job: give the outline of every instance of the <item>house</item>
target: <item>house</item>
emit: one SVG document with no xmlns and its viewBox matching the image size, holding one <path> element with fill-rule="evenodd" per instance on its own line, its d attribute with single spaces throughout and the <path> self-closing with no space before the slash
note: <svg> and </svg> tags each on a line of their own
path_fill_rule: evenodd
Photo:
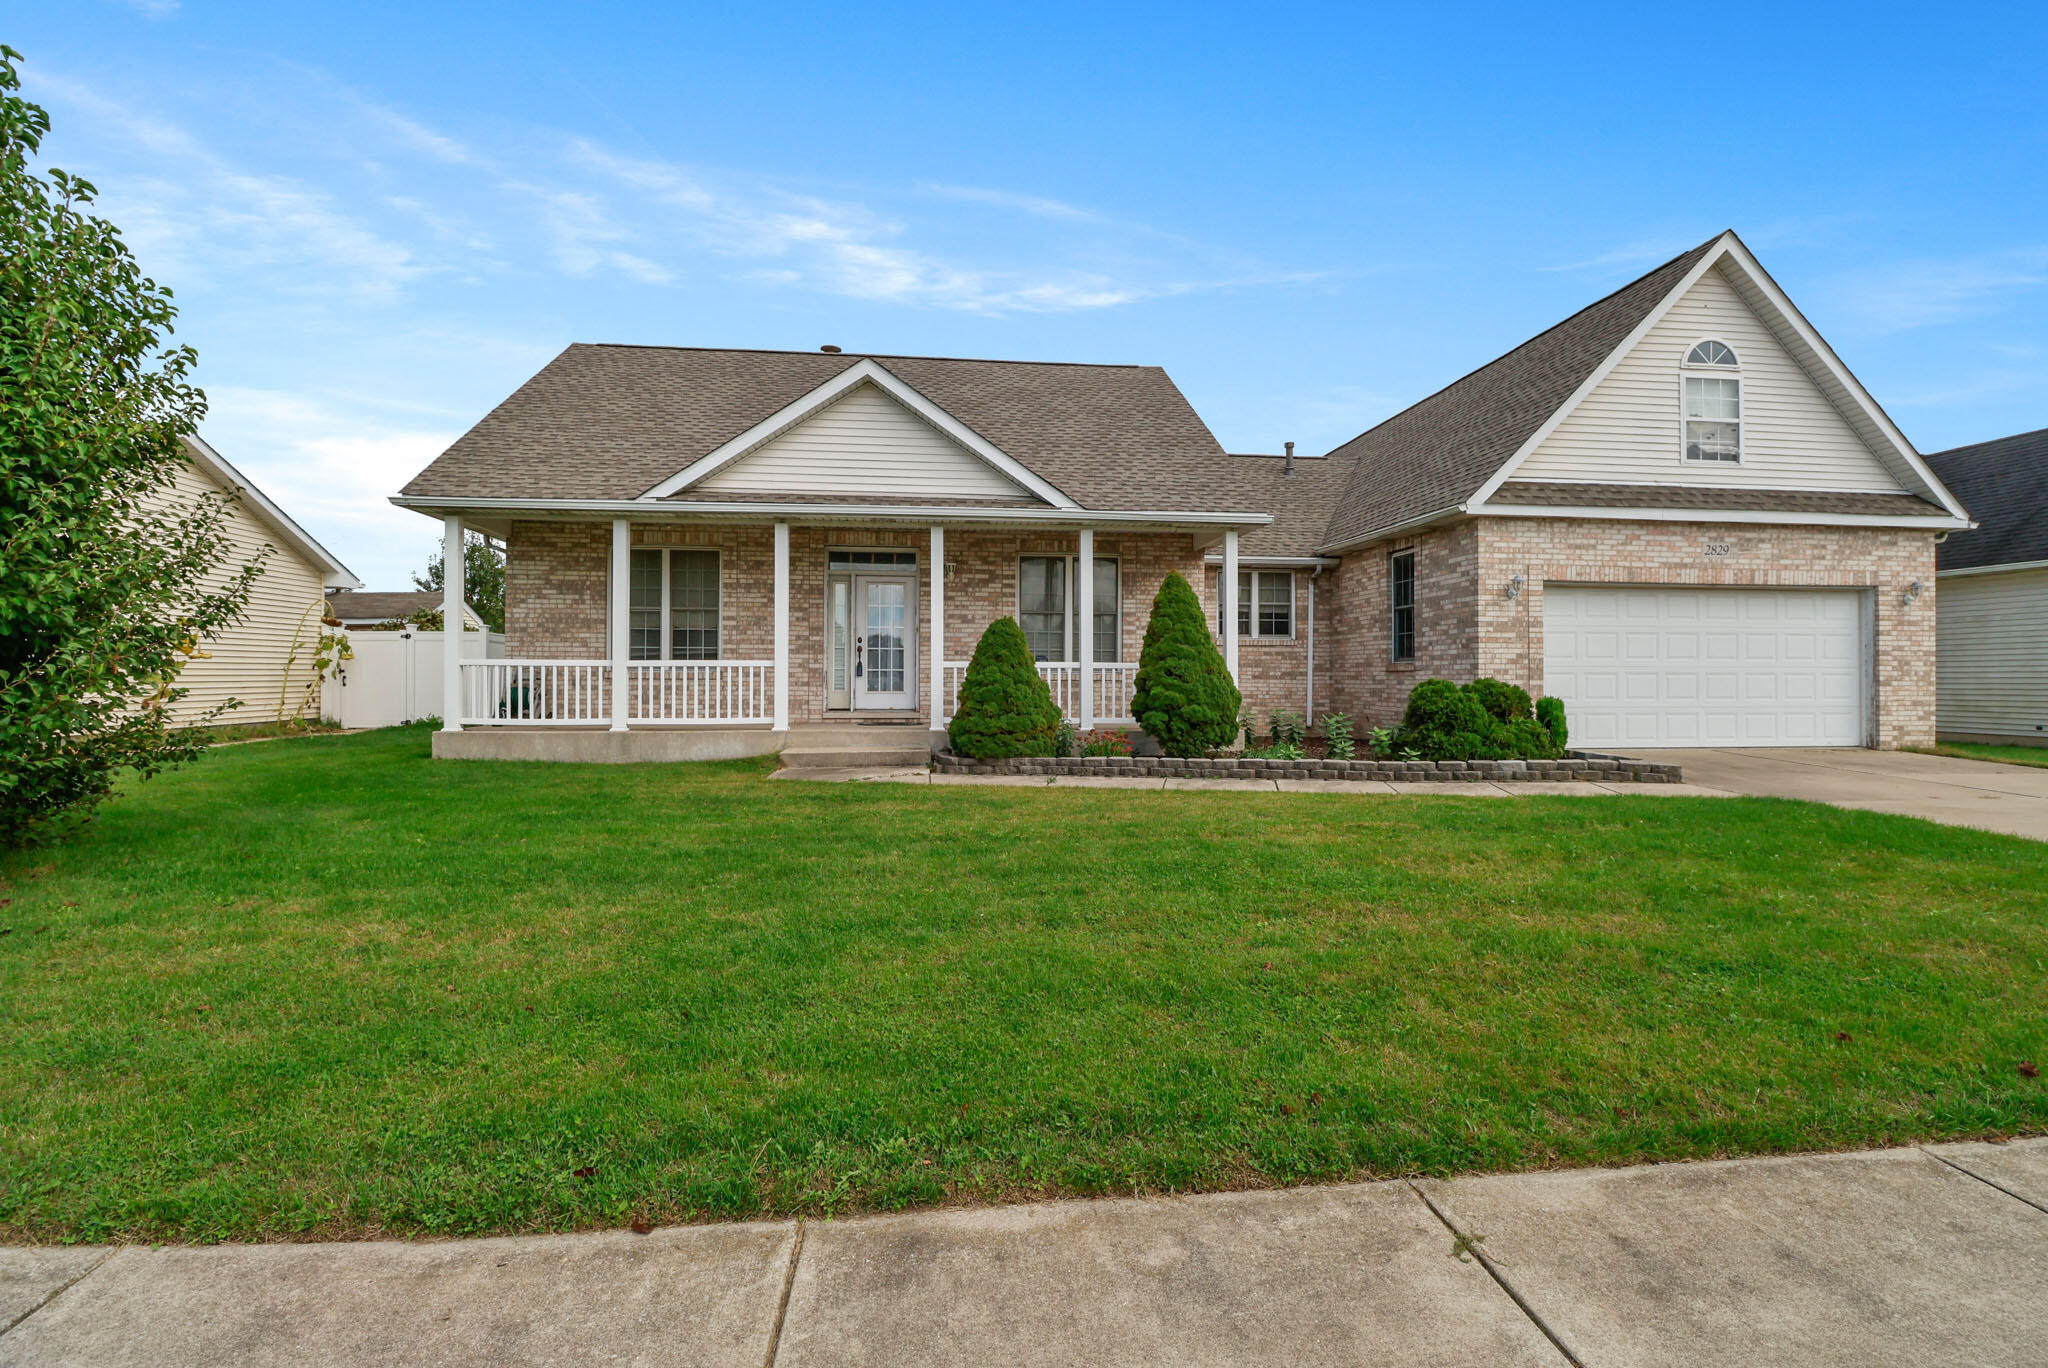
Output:
<svg viewBox="0 0 2048 1368">
<path fill-rule="evenodd" d="M 791 732 L 865 721 L 941 729 L 980 631 L 998 615 L 1017 616 L 1061 707 L 1081 725 L 1124 725 L 1149 604 L 1167 570 L 1184 572 L 1204 599 L 1251 711 L 1347 712 L 1360 727 L 1394 721 L 1416 681 L 1494 675 L 1565 699 L 1578 745 L 1910 745 L 1933 737 L 1935 540 L 1972 524 L 1957 501 L 1732 232 L 1720 234 L 1320 458 L 1228 454 L 1158 367 L 576 344 L 549 363 L 409 483 L 394 502 L 443 520 L 451 566 L 464 527 L 479 527 L 506 543 L 507 659 L 451 665 L 436 754 L 651 758 L 800 750 Z"/>
<path fill-rule="evenodd" d="M 204 493 L 232 493 L 237 499 L 223 529 L 231 547 L 219 581 L 262 554 L 265 567 L 254 583 L 243 617 L 223 632 L 200 643 L 200 652 L 179 671 L 178 685 L 189 691 L 170 708 L 173 724 L 197 724 L 219 705 L 235 699 L 241 705 L 211 720 L 222 726 L 297 717 L 311 689 L 317 712 L 318 675 L 313 664 L 322 623 L 324 597 L 330 590 L 360 587 L 352 572 L 210 446 L 196 437 L 186 437 L 188 460 L 169 491 L 172 500 L 188 501 Z"/>
<path fill-rule="evenodd" d="M 2048 428 L 1929 455 L 1928 464 L 1968 505 L 1981 526 L 1975 531 L 1957 532 L 1937 548 L 1937 578 L 1942 603 L 1938 636 L 1937 730 L 1943 739 L 2048 746 Z"/>
<path fill-rule="evenodd" d="M 434 590 L 390 591 L 349 590 L 331 593 L 327 595 L 328 614 L 345 628 L 376 629 L 394 622 L 408 621 L 419 613 L 440 613 L 444 611 L 443 593 Z M 466 602 L 462 607 L 463 626 L 465 631 L 480 631 L 485 629 L 484 621 Z"/>
</svg>

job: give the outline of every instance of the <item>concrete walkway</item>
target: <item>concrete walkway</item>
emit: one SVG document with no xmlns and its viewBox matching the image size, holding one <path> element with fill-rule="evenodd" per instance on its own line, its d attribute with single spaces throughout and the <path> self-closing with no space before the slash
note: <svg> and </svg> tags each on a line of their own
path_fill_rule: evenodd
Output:
<svg viewBox="0 0 2048 1368">
<path fill-rule="evenodd" d="M 1245 791 L 1377 795 L 1408 794 L 1442 797 L 1610 796 L 1619 795 L 1718 797 L 1733 796 L 1724 790 L 1689 783 L 1663 784 L 1584 782 L 1399 782 L 1329 779 L 1178 778 L 1127 776 L 1043 776 L 938 774 L 924 769 L 816 768 L 778 770 L 769 777 L 784 780 L 835 782 L 881 782 L 951 786 L 979 786 L 1137 789 L 1160 791 Z"/>
<path fill-rule="evenodd" d="M 1933 821 L 2048 841 L 2048 769 L 1898 751 L 1758 748 L 1754 749 L 1646 750 L 1622 752 L 1633 757 L 1681 764 L 1689 782 L 1748 795 L 1778 796 L 1919 817 Z"/>
<path fill-rule="evenodd" d="M 2048 1354 L 2048 1139 L 1824 1156 L 1326 1187 L 1171 1199 L 1067 1202 L 819 1222 L 780 1222 L 474 1241 L 99 1249 L 0 1249 L 0 1365 L 735 1365 L 1235 1365 L 1239 1364 L 1635 1368 L 1778 1365 L 2044 1365 Z"/>
</svg>

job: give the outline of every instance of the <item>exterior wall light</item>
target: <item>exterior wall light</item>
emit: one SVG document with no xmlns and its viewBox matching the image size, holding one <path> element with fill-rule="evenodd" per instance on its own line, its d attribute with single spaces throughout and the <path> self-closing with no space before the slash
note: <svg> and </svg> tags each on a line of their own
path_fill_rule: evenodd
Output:
<svg viewBox="0 0 2048 1368">
<path fill-rule="evenodd" d="M 1506 596 L 1511 600 L 1520 598 L 1526 577 L 1519 573 L 1511 578 L 1506 587 Z"/>
<path fill-rule="evenodd" d="M 1916 579 L 1911 581 L 1904 591 L 1902 598 L 1902 603 L 1907 606 L 1913 605 L 1921 596 L 1923 589 L 1922 582 Z"/>
</svg>

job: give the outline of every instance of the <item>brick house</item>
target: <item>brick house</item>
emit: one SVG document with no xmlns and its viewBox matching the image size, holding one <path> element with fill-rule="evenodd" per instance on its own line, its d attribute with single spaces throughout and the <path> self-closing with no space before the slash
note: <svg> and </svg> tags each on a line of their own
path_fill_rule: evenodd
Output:
<svg viewBox="0 0 2048 1368">
<path fill-rule="evenodd" d="M 417 476 L 394 502 L 443 520 L 451 548 L 470 526 L 506 546 L 506 660 L 451 662 L 438 754 L 647 760 L 803 750 L 802 735 L 874 723 L 922 746 L 943 727 L 975 641 L 994 617 L 1017 616 L 1063 709 L 1081 725 L 1129 725 L 1129 693 L 1151 600 L 1169 569 L 1196 585 L 1252 712 L 1348 713 L 1360 727 L 1391 722 L 1419 678 L 1492 675 L 1565 700 L 1578 744 L 1613 745 L 1921 745 L 1934 736 L 1934 546 L 1969 516 L 1732 232 L 1665 264 L 1320 458 L 1227 454 L 1160 368 L 654 347 L 572 345 Z"/>
</svg>

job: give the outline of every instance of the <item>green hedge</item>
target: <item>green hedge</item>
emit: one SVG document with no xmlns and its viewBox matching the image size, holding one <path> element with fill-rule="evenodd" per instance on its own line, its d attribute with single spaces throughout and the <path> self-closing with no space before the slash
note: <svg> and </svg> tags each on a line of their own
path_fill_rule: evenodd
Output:
<svg viewBox="0 0 2048 1368">
<path fill-rule="evenodd" d="M 1505 682 L 1485 677 L 1461 687 L 1441 678 L 1422 681 L 1411 691 L 1401 723 L 1392 737 L 1395 752 L 1409 751 L 1426 760 L 1523 759 L 1552 759 L 1562 757 L 1565 729 L 1562 703 L 1549 697 L 1542 701 L 1545 721 L 1536 721 L 1527 691 Z"/>
</svg>

